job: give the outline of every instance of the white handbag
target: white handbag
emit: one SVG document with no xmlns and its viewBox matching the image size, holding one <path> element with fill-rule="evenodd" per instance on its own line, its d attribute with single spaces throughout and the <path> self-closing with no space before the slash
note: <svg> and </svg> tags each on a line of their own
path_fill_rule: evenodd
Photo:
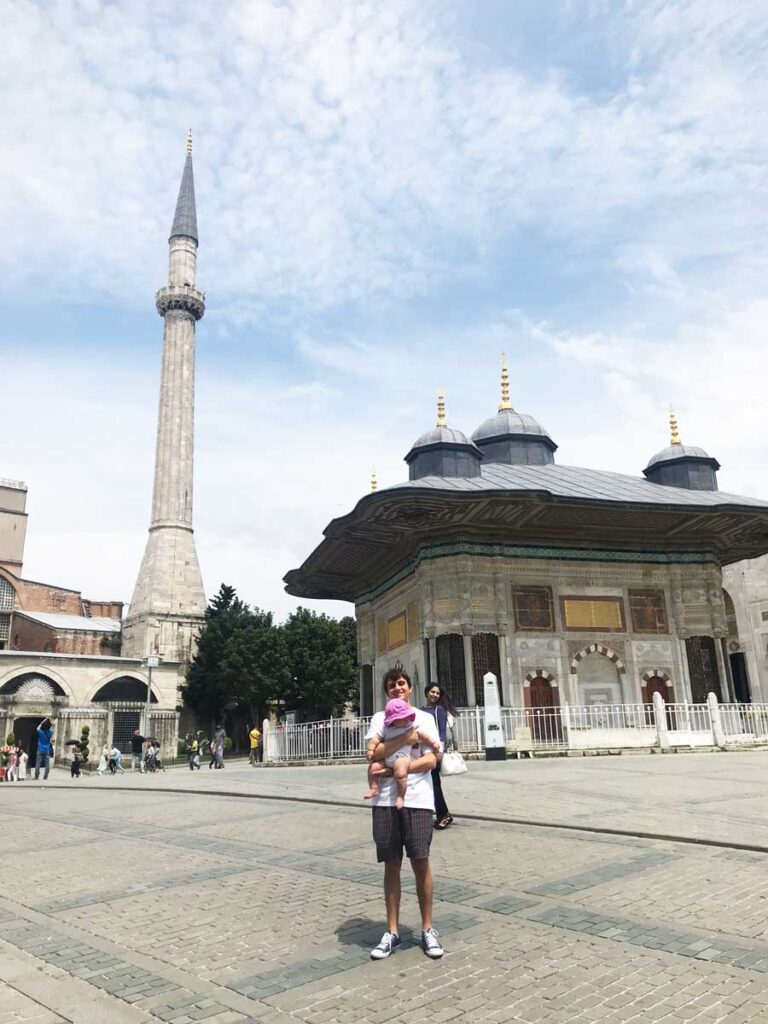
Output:
<svg viewBox="0 0 768 1024">
<path fill-rule="evenodd" d="M 446 751 L 443 756 L 440 766 L 440 772 L 441 776 L 452 776 L 466 773 L 468 769 L 463 757 L 458 751 Z"/>
</svg>

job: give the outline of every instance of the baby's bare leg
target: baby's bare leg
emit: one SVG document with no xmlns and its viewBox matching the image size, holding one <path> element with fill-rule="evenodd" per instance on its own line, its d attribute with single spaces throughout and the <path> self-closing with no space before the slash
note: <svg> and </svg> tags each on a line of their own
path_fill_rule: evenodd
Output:
<svg viewBox="0 0 768 1024">
<path fill-rule="evenodd" d="M 372 762 L 368 767 L 367 777 L 369 790 L 362 799 L 369 800 L 379 795 L 379 787 L 377 775 L 375 771 L 375 766 L 379 764 L 379 762 Z"/>
<path fill-rule="evenodd" d="M 410 762 L 408 757 L 398 757 L 394 763 L 393 768 L 393 773 L 396 783 L 398 793 L 395 805 L 397 809 L 403 809 L 407 786 L 408 771 Z"/>
</svg>

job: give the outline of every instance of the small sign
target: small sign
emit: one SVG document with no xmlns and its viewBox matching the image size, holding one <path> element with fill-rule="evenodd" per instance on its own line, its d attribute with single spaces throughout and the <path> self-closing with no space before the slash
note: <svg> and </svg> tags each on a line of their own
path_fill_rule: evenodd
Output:
<svg viewBox="0 0 768 1024">
<path fill-rule="evenodd" d="M 160 663 L 160 658 L 157 656 L 148 656 L 145 660 L 146 666 L 149 668 L 157 668 Z"/>
</svg>

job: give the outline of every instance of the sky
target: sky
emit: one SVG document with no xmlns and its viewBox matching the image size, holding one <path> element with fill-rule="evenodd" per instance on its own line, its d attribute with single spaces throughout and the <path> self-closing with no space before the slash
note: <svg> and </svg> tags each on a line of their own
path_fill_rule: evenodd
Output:
<svg viewBox="0 0 768 1024">
<path fill-rule="evenodd" d="M 651 456 L 668 443 L 668 406 L 676 409 L 682 438 L 718 457 L 722 491 L 768 498 L 766 413 L 768 306 L 768 28 L 764 0 L 626 0 L 232 0 L 225 4 L 140 0 L 1 0 L 4 30 L 0 38 L 0 301 L 0 359 L 5 427 L 0 475 L 29 484 L 25 576 L 81 590 L 88 598 L 130 600 L 149 524 L 162 331 L 153 295 L 167 280 L 167 244 L 189 127 L 193 132 L 199 237 L 198 284 L 208 299 L 197 333 L 195 529 L 206 592 L 232 583 L 244 599 L 284 618 L 300 602 L 336 615 L 352 609 L 340 603 L 298 601 L 283 592 L 282 576 L 311 554 L 330 519 L 347 513 L 368 490 L 373 465 L 382 489 L 408 478 L 403 458 L 417 436 L 434 425 L 437 389 L 445 387 L 448 424 L 469 434 L 498 407 L 500 352 L 508 353 L 513 405 L 537 418 L 558 443 L 557 462 L 639 475 Z"/>
</svg>

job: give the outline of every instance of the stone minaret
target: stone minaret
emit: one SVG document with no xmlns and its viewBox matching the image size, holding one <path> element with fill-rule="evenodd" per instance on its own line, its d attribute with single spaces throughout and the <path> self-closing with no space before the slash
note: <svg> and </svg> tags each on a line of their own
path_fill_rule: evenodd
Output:
<svg viewBox="0 0 768 1024">
<path fill-rule="evenodd" d="M 169 283 L 156 294 L 156 308 L 164 320 L 164 334 L 151 523 L 147 543 L 123 632 L 123 657 L 143 657 L 156 654 L 168 661 L 184 661 L 193 654 L 194 638 L 202 622 L 206 604 L 193 533 L 194 380 L 195 376 L 195 324 L 204 314 L 204 294 L 194 288 L 198 242 L 190 132 L 186 158 L 169 241 Z"/>
</svg>

